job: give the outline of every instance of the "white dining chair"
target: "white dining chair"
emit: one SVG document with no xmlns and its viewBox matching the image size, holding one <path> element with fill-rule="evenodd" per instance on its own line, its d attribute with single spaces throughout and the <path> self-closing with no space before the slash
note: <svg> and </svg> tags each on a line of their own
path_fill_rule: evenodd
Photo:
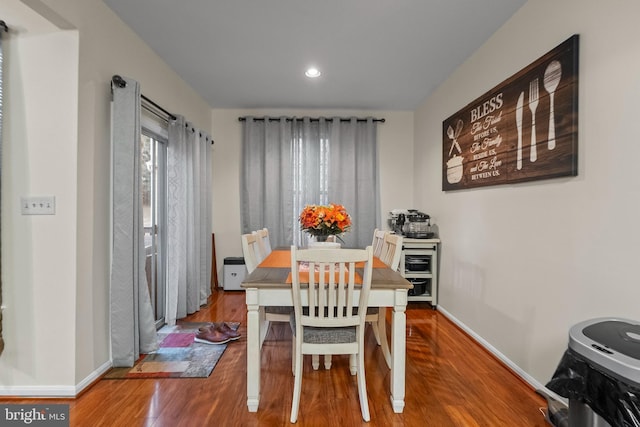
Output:
<svg viewBox="0 0 640 427">
<path fill-rule="evenodd" d="M 367 313 L 366 322 L 371 324 L 377 344 L 381 347 L 382 353 L 389 368 L 391 368 L 391 356 L 387 339 L 386 328 L 386 308 L 382 307 L 369 307 Z M 378 258 L 393 270 L 398 270 L 401 257 L 403 236 L 387 232 L 385 233 Z"/>
<path fill-rule="evenodd" d="M 290 421 L 294 424 L 297 420 L 302 387 L 303 359 L 304 354 L 350 354 L 350 373 L 357 376 L 358 390 L 362 417 L 365 422 L 370 419 L 366 386 L 364 359 L 364 329 L 366 312 L 371 285 L 372 263 L 373 256 L 371 245 L 365 249 L 298 249 L 292 245 L 291 250 L 292 292 L 294 311 L 291 320 L 293 336 L 293 354 L 294 388 Z M 355 270 L 357 262 L 364 262 L 363 275 L 358 277 Z M 359 287 L 361 293 L 356 301 L 354 290 Z M 303 294 L 308 296 L 303 300 Z"/>
<path fill-rule="evenodd" d="M 378 257 L 388 266 L 394 271 L 398 270 L 401 257 L 403 237 L 402 235 L 387 233 L 384 237 L 382 248 Z"/>
<path fill-rule="evenodd" d="M 394 271 L 398 269 L 401 257 L 403 236 L 390 233 L 389 231 L 375 229 L 372 249 L 377 242 L 378 246 L 378 253 L 377 257 Z M 391 356 L 386 331 L 386 308 L 372 307 L 368 307 L 366 318 L 366 323 L 371 325 L 377 345 L 381 347 L 382 352 L 388 367 L 391 369 Z M 331 355 L 325 355 L 324 360 L 324 365 L 325 369 L 331 369 Z M 314 369 L 317 369 L 319 365 L 319 356 L 314 356 L 312 360 Z"/>
<path fill-rule="evenodd" d="M 258 239 L 258 243 L 261 252 L 264 258 L 272 252 L 270 241 L 269 232 L 267 228 L 263 228 L 252 232 L 257 235 Z"/>
<path fill-rule="evenodd" d="M 372 244 L 373 252 L 374 257 L 380 257 L 384 240 L 385 235 L 389 233 L 388 231 L 382 230 L 376 228 L 374 231 Z"/>
<path fill-rule="evenodd" d="M 243 252 L 245 255 L 245 263 L 250 274 L 271 252 L 271 246 L 269 240 L 269 235 L 267 227 L 253 232 L 251 234 L 243 235 Z M 292 307 L 288 306 L 264 306 L 264 320 L 268 322 L 264 330 L 261 334 L 260 344 L 262 345 L 271 328 L 271 322 L 284 322 L 288 323 L 290 320 L 290 316 L 293 311 Z"/>
<path fill-rule="evenodd" d="M 258 238 L 256 234 L 250 233 L 241 235 L 241 240 L 243 255 L 248 273 L 253 272 L 264 258 L 260 249 L 258 242 Z"/>
</svg>

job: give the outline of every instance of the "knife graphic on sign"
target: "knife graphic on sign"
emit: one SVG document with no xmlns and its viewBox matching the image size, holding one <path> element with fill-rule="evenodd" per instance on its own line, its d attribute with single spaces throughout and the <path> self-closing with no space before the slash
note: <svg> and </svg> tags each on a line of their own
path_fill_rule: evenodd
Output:
<svg viewBox="0 0 640 427">
<path fill-rule="evenodd" d="M 523 112 L 524 92 L 521 92 L 517 102 L 516 111 L 516 124 L 518 137 L 517 146 L 517 158 L 516 167 L 519 171 L 522 167 L 522 128 Z"/>
</svg>

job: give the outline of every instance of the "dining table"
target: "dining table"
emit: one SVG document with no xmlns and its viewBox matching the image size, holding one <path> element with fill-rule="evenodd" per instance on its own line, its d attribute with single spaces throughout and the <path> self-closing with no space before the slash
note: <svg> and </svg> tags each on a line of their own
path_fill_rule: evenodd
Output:
<svg viewBox="0 0 640 427">
<path fill-rule="evenodd" d="M 244 278 L 241 286 L 244 290 L 247 309 L 247 404 L 249 412 L 257 412 L 260 403 L 261 347 L 270 323 L 265 319 L 264 308 L 271 306 L 293 306 L 291 278 L 291 257 L 289 248 L 276 248 L 249 274 Z M 404 408 L 405 388 L 406 336 L 406 311 L 408 291 L 413 285 L 398 272 L 393 270 L 374 256 L 371 287 L 368 304 L 369 307 L 391 308 L 390 400 L 394 413 L 402 413 Z M 303 288 L 302 297 L 304 302 L 309 297 Z"/>
</svg>

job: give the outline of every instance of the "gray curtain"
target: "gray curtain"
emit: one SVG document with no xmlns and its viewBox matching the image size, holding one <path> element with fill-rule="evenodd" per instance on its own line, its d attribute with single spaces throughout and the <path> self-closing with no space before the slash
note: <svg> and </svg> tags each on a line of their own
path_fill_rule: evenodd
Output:
<svg viewBox="0 0 640 427">
<path fill-rule="evenodd" d="M 272 247 L 292 245 L 294 229 L 290 220 L 295 213 L 291 186 L 293 175 L 291 164 L 293 132 L 293 123 L 283 118 L 271 120 L 255 120 L 251 116 L 244 120 L 240 185 L 241 189 L 241 222 L 243 234 L 265 227 L 269 229 Z"/>
<path fill-rule="evenodd" d="M 330 167 L 330 172 L 328 176 L 328 192 L 331 200 L 344 205 L 352 218 L 354 224 L 351 231 L 344 235 L 345 246 L 356 247 L 365 247 L 371 244 L 374 229 L 380 224 L 380 207 L 377 148 L 377 126 L 371 117 L 362 122 L 353 118 L 347 122 L 335 118 L 328 128 L 330 145 L 329 161 Z"/>
<path fill-rule="evenodd" d="M 340 118 L 261 118 L 245 117 L 243 135 L 241 177 L 242 233 L 266 227 L 270 230 L 270 239 L 275 246 L 302 245 L 307 244 L 307 235 L 299 230 L 298 217 L 305 204 L 339 203 L 345 206 L 353 221 L 352 229 L 342 237 L 345 247 L 364 247 L 370 244 L 373 231 L 380 222 L 377 146 L 377 124 L 373 119 L 359 120 L 355 118 L 346 121 Z"/>
<path fill-rule="evenodd" d="M 124 77 L 124 85 L 112 82 L 112 236 L 110 305 L 111 321 L 111 344 L 113 367 L 131 367 L 141 354 L 155 351 L 158 347 L 155 323 L 145 271 L 145 254 L 141 186 L 141 167 L 140 88 L 136 81 Z"/>
<path fill-rule="evenodd" d="M 3 99 L 3 61 L 2 40 L 3 32 L 9 31 L 4 21 L 0 21 L 0 187 L 2 181 L 1 177 L 2 149 L 2 141 Z M 0 354 L 2 354 L 4 347 L 4 342 L 2 334 L 3 329 L 2 326 L 2 309 L 0 309 Z M 1 261 L 0 264 L 0 308 L 2 305 L 2 286 Z M 0 188 L 0 197 L 2 193 Z M 1 249 L 0 251 L 0 259 L 1 257 Z"/>
<path fill-rule="evenodd" d="M 167 174 L 168 178 L 167 211 L 167 298 L 166 323 L 172 325 L 179 319 L 197 311 L 206 303 L 210 294 L 212 245 L 211 206 L 211 140 L 209 136 L 185 121 L 184 117 L 179 116 L 169 123 L 169 134 L 167 150 Z"/>
</svg>

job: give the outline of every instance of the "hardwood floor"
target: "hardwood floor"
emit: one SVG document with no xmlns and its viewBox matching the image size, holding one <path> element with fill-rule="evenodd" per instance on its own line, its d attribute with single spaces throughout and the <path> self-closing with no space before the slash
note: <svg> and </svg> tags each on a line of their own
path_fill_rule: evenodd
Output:
<svg viewBox="0 0 640 427">
<path fill-rule="evenodd" d="M 331 371 L 312 371 L 310 359 L 305 360 L 298 426 L 477 426 L 547 426 L 540 409 L 547 404 L 527 385 L 437 311 L 433 310 L 425 303 L 410 303 L 407 313 L 406 405 L 403 414 L 394 414 L 389 399 L 390 372 L 376 343 L 371 328 L 367 328 L 366 372 L 371 421 L 365 424 L 361 419 L 356 380 L 349 373 L 347 356 L 334 356 Z M 184 321 L 240 321 L 243 338 L 230 344 L 210 376 L 205 379 L 166 379 L 100 380 L 76 399 L 48 399 L 47 402 L 70 404 L 70 426 L 151 426 L 156 427 L 199 426 L 285 426 L 289 424 L 293 384 L 291 369 L 291 334 L 288 324 L 273 324 L 263 347 L 260 409 L 257 413 L 248 413 L 246 403 L 246 311 L 243 292 L 219 291 L 213 293 L 209 305 Z M 42 403 L 44 400 L 0 398 L 1 403 Z"/>
</svg>

